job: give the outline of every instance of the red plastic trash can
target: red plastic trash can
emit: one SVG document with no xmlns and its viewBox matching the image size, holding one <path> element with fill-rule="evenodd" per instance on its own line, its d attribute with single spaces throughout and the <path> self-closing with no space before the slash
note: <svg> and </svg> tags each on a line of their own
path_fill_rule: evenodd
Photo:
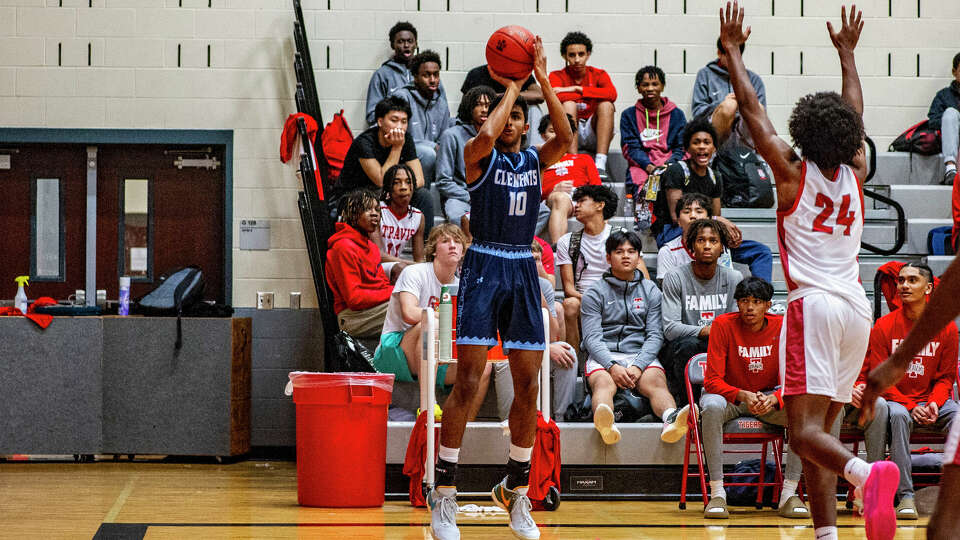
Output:
<svg viewBox="0 0 960 540">
<path fill-rule="evenodd" d="M 313 373 L 295 372 L 290 374 L 296 411 L 296 434 L 298 499 L 299 505 L 326 507 L 367 507 L 382 506 L 384 501 L 387 422 L 394 378 L 394 374 L 360 373 Z"/>
</svg>

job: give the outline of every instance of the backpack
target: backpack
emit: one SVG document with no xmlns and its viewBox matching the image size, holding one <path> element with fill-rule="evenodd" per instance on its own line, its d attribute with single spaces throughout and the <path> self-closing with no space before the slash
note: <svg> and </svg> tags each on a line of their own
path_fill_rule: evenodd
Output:
<svg viewBox="0 0 960 540">
<path fill-rule="evenodd" d="M 890 145 L 888 150 L 894 152 L 908 152 L 923 155 L 935 155 L 941 153 L 941 146 L 940 131 L 929 127 L 929 120 L 925 119 L 912 126 L 896 138 Z"/>
<path fill-rule="evenodd" d="M 571 233 L 570 241 L 568 249 L 568 253 L 571 261 L 572 268 L 574 275 L 574 283 L 578 282 L 583 273 L 586 269 L 587 265 L 585 261 L 583 267 L 578 273 L 577 267 L 581 254 L 581 243 L 584 232 L 582 228 L 581 230 Z"/>
<path fill-rule="evenodd" d="M 320 138 L 321 148 L 328 163 L 331 180 L 338 179 L 343 168 L 346 155 L 353 140 L 353 135 L 343 115 L 344 111 L 342 108 L 339 113 L 334 114 L 333 118 L 325 127 Z"/>
<path fill-rule="evenodd" d="M 752 149 L 741 146 L 731 146 L 717 152 L 714 162 L 713 167 L 722 178 L 724 183 L 722 197 L 723 207 L 764 208 L 770 208 L 774 206 L 775 200 L 771 183 L 771 175 L 766 165 Z"/>
<path fill-rule="evenodd" d="M 182 337 L 181 318 L 184 311 L 202 300 L 205 283 L 201 269 L 195 265 L 176 269 L 163 275 L 159 279 L 160 283 L 151 291 L 136 301 L 136 310 L 138 314 L 157 316 L 177 316 L 177 336 L 174 349 L 179 350 L 182 345 Z"/>
<path fill-rule="evenodd" d="M 759 476 L 744 476 L 745 473 L 754 474 L 760 472 L 760 459 L 741 460 L 734 466 L 733 473 L 726 487 L 727 499 L 728 504 L 732 506 L 752 506 L 756 504 L 757 496 L 757 486 L 743 486 L 729 485 L 735 483 L 756 482 Z M 765 481 L 770 481 L 776 477 L 776 467 L 772 460 L 767 460 L 764 475 Z M 775 488 L 767 486 L 764 490 L 763 505 L 772 505 Z"/>
<path fill-rule="evenodd" d="M 952 238 L 952 232 L 953 226 L 940 226 L 932 229 L 928 232 L 927 245 L 929 255 L 953 255 Z"/>
<path fill-rule="evenodd" d="M 666 224 L 669 224 L 670 214 L 666 197 L 666 190 L 661 189 L 661 179 L 663 175 L 667 170 L 667 167 L 657 169 L 648 179 L 647 184 L 647 191 L 645 195 L 644 200 L 653 202 L 654 209 L 650 228 L 656 235 L 660 232 Z M 681 169 L 684 175 L 684 188 L 689 184 L 691 176 L 691 171 L 688 163 L 684 159 L 676 162 Z M 715 185 L 719 182 L 717 173 L 709 166 L 707 170 L 709 178 Z M 659 223 L 664 220 L 667 223 Z"/>
</svg>

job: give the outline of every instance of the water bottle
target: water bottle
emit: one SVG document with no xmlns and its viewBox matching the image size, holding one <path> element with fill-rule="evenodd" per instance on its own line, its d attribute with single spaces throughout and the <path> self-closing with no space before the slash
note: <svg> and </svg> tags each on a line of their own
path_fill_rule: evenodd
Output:
<svg viewBox="0 0 960 540">
<path fill-rule="evenodd" d="M 129 311 L 130 291 L 131 279 L 129 276 L 121 276 L 119 280 L 119 297 L 118 316 L 129 316 Z"/>
<path fill-rule="evenodd" d="M 439 315 L 439 326 L 438 330 L 439 344 L 438 358 L 442 361 L 451 359 L 452 321 L 452 301 L 450 291 L 448 286 L 444 285 L 441 288 L 440 302 L 438 307 Z"/>
</svg>

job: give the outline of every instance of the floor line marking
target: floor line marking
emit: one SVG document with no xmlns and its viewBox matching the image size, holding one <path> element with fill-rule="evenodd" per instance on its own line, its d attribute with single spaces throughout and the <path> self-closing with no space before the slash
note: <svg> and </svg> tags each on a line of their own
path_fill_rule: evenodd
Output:
<svg viewBox="0 0 960 540">
<path fill-rule="evenodd" d="M 128 498 L 132 492 L 137 476 L 135 475 L 129 479 L 123 489 L 106 515 L 103 522 L 108 523 L 113 523 Z"/>
</svg>

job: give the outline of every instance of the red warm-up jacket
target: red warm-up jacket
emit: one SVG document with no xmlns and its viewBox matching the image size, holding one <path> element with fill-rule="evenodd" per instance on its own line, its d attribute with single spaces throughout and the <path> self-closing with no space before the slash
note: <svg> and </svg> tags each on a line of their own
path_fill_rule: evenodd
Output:
<svg viewBox="0 0 960 540">
<path fill-rule="evenodd" d="M 393 289 L 381 265 L 381 256 L 378 248 L 374 242 L 348 224 L 337 222 L 335 226 L 336 232 L 329 238 L 326 262 L 326 280 L 334 295 L 334 311 L 338 314 L 346 308 L 356 311 L 364 310 L 388 301 Z"/>
</svg>

